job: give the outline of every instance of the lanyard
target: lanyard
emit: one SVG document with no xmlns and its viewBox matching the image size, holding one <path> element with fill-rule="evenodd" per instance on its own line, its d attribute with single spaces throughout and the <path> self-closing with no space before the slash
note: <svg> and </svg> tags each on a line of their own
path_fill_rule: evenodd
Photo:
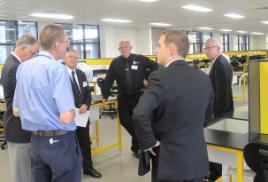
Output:
<svg viewBox="0 0 268 182">
<path fill-rule="evenodd" d="M 52 60 L 55 60 L 50 56 L 49 56 L 41 54 L 38 54 L 34 57 L 43 57 L 41 56 L 48 58 Z"/>
</svg>

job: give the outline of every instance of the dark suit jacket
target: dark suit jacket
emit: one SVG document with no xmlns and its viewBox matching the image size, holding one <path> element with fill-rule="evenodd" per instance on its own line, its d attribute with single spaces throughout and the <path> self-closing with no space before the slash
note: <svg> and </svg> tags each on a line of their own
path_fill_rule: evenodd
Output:
<svg viewBox="0 0 268 182">
<path fill-rule="evenodd" d="M 7 141 L 17 143 L 26 143 L 30 142 L 30 138 L 31 136 L 30 132 L 23 130 L 22 130 L 20 118 L 13 115 L 12 107 L 13 103 L 13 99 L 16 85 L 16 75 L 17 69 L 20 64 L 19 60 L 17 60 L 17 58 L 11 54 L 9 54 L 4 65 L 2 72 L 1 79 L 4 91 L 4 96 L 6 103 L 7 109 L 3 116 L 5 129 L 5 133 Z"/>
<path fill-rule="evenodd" d="M 209 76 L 211 80 L 214 91 L 214 116 L 218 116 L 233 110 L 233 105 L 232 84 L 232 75 L 233 77 L 232 69 L 231 65 L 223 55 L 221 55 L 214 61 L 213 65 L 209 74 Z"/>
<path fill-rule="evenodd" d="M 88 106 L 88 110 L 90 107 L 92 98 L 91 93 L 90 86 L 89 88 L 88 82 L 86 76 L 86 74 L 82 71 L 79 69 L 74 70 L 76 71 L 77 77 L 79 82 L 79 86 L 82 93 L 83 98 L 82 99 L 82 104 L 86 104 Z M 77 106 L 75 107 L 79 107 L 81 106 Z M 72 92 L 75 93 L 74 91 Z M 74 88 L 72 89 L 74 90 Z"/>
<path fill-rule="evenodd" d="M 208 158 L 203 129 L 203 124 L 205 116 L 213 90 L 208 76 L 202 72 L 187 65 L 185 61 L 180 60 L 172 63 L 166 68 L 153 72 L 149 78 L 148 88 L 141 97 L 138 104 L 134 110 L 134 124 L 139 142 L 142 150 L 148 149 L 154 145 L 157 140 L 161 141 L 157 177 L 158 179 L 173 180 L 189 180 L 203 177 L 208 175 Z"/>
</svg>

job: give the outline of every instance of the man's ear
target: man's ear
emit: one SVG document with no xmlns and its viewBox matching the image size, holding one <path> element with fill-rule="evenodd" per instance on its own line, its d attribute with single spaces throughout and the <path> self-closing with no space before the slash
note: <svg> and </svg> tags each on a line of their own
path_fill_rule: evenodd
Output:
<svg viewBox="0 0 268 182">
<path fill-rule="evenodd" d="M 170 54 L 173 55 L 177 53 L 177 50 L 175 45 L 174 44 L 170 44 L 169 46 Z"/>
</svg>

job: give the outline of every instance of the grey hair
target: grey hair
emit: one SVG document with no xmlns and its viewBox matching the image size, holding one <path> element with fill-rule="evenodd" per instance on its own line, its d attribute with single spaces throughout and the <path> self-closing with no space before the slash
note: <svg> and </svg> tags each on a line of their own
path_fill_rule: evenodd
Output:
<svg viewBox="0 0 268 182">
<path fill-rule="evenodd" d="M 25 34 L 21 36 L 20 36 L 17 41 L 16 43 L 16 47 L 23 46 L 30 46 L 30 47 L 37 43 L 38 43 L 38 41 L 35 37 L 30 34 Z"/>
</svg>

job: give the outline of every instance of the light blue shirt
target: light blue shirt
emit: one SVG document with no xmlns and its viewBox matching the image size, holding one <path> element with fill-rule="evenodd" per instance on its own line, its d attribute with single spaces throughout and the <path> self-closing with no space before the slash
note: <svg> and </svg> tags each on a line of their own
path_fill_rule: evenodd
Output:
<svg viewBox="0 0 268 182">
<path fill-rule="evenodd" d="M 75 108 L 71 84 L 68 72 L 65 66 L 55 60 L 49 52 L 42 51 L 35 57 L 28 61 L 22 63 L 18 68 L 16 76 L 17 81 L 13 104 L 13 105 L 19 109 L 22 123 L 22 128 L 29 131 L 46 130 L 65 130 L 72 131 L 76 129 L 76 126 L 74 121 L 69 124 L 64 124 L 60 119 L 60 113 L 68 111 Z"/>
</svg>

